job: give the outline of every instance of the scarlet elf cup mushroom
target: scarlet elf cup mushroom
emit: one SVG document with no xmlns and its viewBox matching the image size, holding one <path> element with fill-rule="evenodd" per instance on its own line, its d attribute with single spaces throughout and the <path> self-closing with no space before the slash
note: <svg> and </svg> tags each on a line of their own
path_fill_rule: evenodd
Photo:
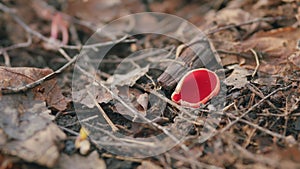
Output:
<svg viewBox="0 0 300 169">
<path fill-rule="evenodd" d="M 190 71 L 186 73 L 178 83 L 171 97 L 172 101 L 173 101 L 183 106 L 197 108 L 201 106 L 201 104 L 204 104 L 219 93 L 220 89 L 220 82 L 218 77 L 216 73 L 207 69 L 203 68 L 198 68 L 200 69 L 195 69 Z"/>
</svg>

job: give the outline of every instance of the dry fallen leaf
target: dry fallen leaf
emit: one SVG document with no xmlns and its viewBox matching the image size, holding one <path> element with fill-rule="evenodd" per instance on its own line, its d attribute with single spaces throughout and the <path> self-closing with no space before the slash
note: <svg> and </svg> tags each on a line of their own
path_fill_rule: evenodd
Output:
<svg viewBox="0 0 300 169">
<path fill-rule="evenodd" d="M 38 132 L 32 137 L 26 140 L 16 140 L 9 142 L 2 147 L 1 146 L 2 151 L 14 156 L 16 156 L 26 161 L 30 162 L 34 162 L 40 165 L 48 167 L 53 167 L 56 163 L 56 162 L 59 157 L 59 151 L 58 142 L 64 140 L 66 137 L 64 133 L 54 124 L 50 123 L 47 127 L 47 128 Z"/>
<path fill-rule="evenodd" d="M 44 116 L 50 116 L 51 111 L 46 108 L 46 103 L 38 101 L 27 100 L 25 96 L 12 95 L 14 96 L 2 96 L 0 100 L 1 114 L 2 117 L 6 117 L 0 119 L 0 126 L 4 131 L 9 138 L 12 139 L 24 140 L 32 136 L 37 132 L 47 127 L 47 126 L 52 120 Z M 19 101 L 23 99 L 25 101 Z"/>
<path fill-rule="evenodd" d="M 260 64 L 258 71 L 270 74 L 274 74 L 283 73 L 286 71 L 283 68 L 287 63 L 289 61 L 296 65 L 298 64 L 297 60 L 297 42 L 299 38 L 300 29 L 296 29 L 291 27 L 287 27 L 264 32 L 259 32 L 255 34 L 249 39 L 239 42 L 220 42 L 217 40 L 213 41 L 216 46 L 218 50 L 220 50 L 238 53 L 242 53 L 242 56 L 235 56 L 227 54 L 222 54 L 222 61 L 223 65 L 228 65 L 238 63 L 242 65 L 242 67 L 249 69 L 255 69 L 256 65 L 255 55 L 249 50 L 253 49 L 257 53 Z"/>
<path fill-rule="evenodd" d="M 288 41 L 284 39 L 280 38 L 272 37 L 258 37 L 256 38 L 250 39 L 241 43 L 235 47 L 237 48 L 239 52 L 247 52 L 251 49 L 253 49 L 262 53 L 267 54 L 267 56 L 274 58 L 285 57 L 291 54 L 292 53 L 292 49 L 288 47 L 287 48 L 288 42 Z"/>
<path fill-rule="evenodd" d="M 51 69 L 42 69 L 34 68 L 22 67 L 14 68 L 4 67 L 0 67 L 0 88 L 11 87 L 20 87 L 33 82 L 53 72 Z M 46 101 L 47 105 L 56 109 L 60 111 L 62 111 L 66 109 L 68 102 L 66 98 L 62 95 L 59 87 L 57 83 L 56 79 L 51 79 L 46 81 L 40 85 L 30 90 L 31 92 L 32 90 L 34 94 L 33 99 L 38 100 Z"/>
<path fill-rule="evenodd" d="M 250 49 L 254 49 L 257 53 L 261 53 L 262 57 L 259 58 L 260 64 L 259 71 L 264 72 L 270 74 L 275 74 L 285 70 L 282 68 L 287 62 L 290 55 L 292 60 L 294 59 L 291 55 L 295 52 L 300 31 L 300 29 L 291 28 L 291 27 L 284 28 L 273 30 L 266 32 L 259 32 L 252 36 L 252 38 L 238 44 L 234 47 L 238 52 L 251 54 Z M 256 63 L 253 55 L 253 58 L 246 59 L 246 63 L 244 67 L 255 69 Z"/>
<path fill-rule="evenodd" d="M 54 124 L 51 122 L 53 118 L 49 115 L 50 111 L 46 108 L 46 102 L 30 100 L 34 96 L 30 91 L 25 95 L 20 94 L 12 95 L 5 95 L 0 97 L 0 116 L 5 118 L 0 119 L 0 140 L 0 150 L 6 154 L 16 156 L 23 160 L 30 162 L 34 162 L 42 166 L 53 167 L 59 157 L 59 148 L 58 143 L 66 138 L 65 134 Z"/>
</svg>

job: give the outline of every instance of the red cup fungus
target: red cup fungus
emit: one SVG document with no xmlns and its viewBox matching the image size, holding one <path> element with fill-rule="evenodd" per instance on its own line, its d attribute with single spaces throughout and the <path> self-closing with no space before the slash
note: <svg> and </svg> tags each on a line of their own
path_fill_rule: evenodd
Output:
<svg viewBox="0 0 300 169">
<path fill-rule="evenodd" d="M 183 106 L 197 108 L 201 106 L 201 104 L 204 104 L 219 93 L 220 89 L 220 82 L 218 76 L 213 72 L 207 69 L 203 68 L 198 68 L 200 69 L 195 69 L 188 72 L 183 77 L 178 83 L 171 97 L 172 100 L 178 104 L 182 105 Z"/>
</svg>

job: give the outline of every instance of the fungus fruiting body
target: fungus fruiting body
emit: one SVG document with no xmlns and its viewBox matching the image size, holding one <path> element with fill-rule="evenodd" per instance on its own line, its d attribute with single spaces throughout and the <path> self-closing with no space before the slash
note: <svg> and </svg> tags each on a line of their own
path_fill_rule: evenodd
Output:
<svg viewBox="0 0 300 169">
<path fill-rule="evenodd" d="M 192 70 L 188 72 L 183 77 L 178 83 L 171 97 L 172 100 L 177 103 L 183 106 L 197 108 L 201 106 L 201 104 L 204 104 L 219 93 L 220 87 L 220 82 L 218 76 L 213 72 L 207 69 L 203 68 L 199 68 L 199 69 Z"/>
</svg>

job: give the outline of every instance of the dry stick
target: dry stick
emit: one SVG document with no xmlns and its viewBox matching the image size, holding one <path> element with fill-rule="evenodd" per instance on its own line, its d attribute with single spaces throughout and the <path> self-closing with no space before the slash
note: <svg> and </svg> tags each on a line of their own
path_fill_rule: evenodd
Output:
<svg viewBox="0 0 300 169">
<path fill-rule="evenodd" d="M 279 91 L 285 90 L 291 87 L 293 85 L 287 85 L 289 86 L 279 88 L 275 90 L 263 98 L 258 102 L 251 107 L 245 112 L 240 116 L 238 117 L 233 121 L 225 127 L 219 131 L 214 133 L 211 137 L 212 137 L 218 134 L 218 133 L 222 133 L 229 129 L 231 127 L 239 121 L 250 112 L 255 108 L 258 106 L 264 101 Z"/>
<path fill-rule="evenodd" d="M 61 48 L 58 49 L 58 50 L 64 57 L 67 61 L 70 61 L 71 59 L 71 57 Z"/>
<path fill-rule="evenodd" d="M 65 126 L 66 127 L 70 127 L 75 125 L 79 123 L 87 122 L 91 120 L 99 118 L 99 116 L 97 115 L 93 115 L 95 116 L 88 117 L 84 119 L 76 121 L 72 123 Z"/>
<path fill-rule="evenodd" d="M 253 53 L 253 54 L 255 57 L 256 62 L 256 66 L 254 71 L 252 75 L 252 77 L 254 77 L 258 70 L 260 65 L 259 59 L 256 52 L 252 49 L 249 50 Z"/>
<path fill-rule="evenodd" d="M 284 114 L 277 114 L 271 113 L 267 112 L 269 113 L 259 113 L 256 115 L 260 116 L 264 116 L 269 117 L 270 116 L 279 117 L 283 117 L 286 115 Z M 295 115 L 294 113 L 293 115 Z"/>
<path fill-rule="evenodd" d="M 93 115 L 95 116 L 91 116 L 84 119 L 77 121 L 81 123 L 85 122 L 96 119 L 100 116 L 97 115 Z M 76 124 L 76 123 L 77 122 L 73 123 Z M 70 123 L 69 125 L 71 125 Z"/>
<path fill-rule="evenodd" d="M 76 61 L 78 55 L 74 57 L 68 62 L 60 68 L 57 70 L 35 81 L 26 85 L 19 87 L 12 87 L 0 88 L 0 93 L 3 94 L 10 94 L 24 92 L 37 86 L 43 83 L 43 82 L 52 78 L 56 75 L 59 74 Z"/>
<path fill-rule="evenodd" d="M 11 9 L 1 3 L 0 4 L 0 10 L 2 10 L 4 12 L 9 14 L 23 29 L 30 34 L 31 34 L 48 43 L 52 44 L 57 47 L 69 49 L 75 49 L 79 50 L 83 48 L 87 49 L 92 48 L 106 46 L 114 44 L 122 41 L 123 42 L 134 42 L 137 40 L 125 40 L 127 37 L 127 35 L 124 36 L 120 39 L 114 41 L 110 41 L 101 43 L 97 43 L 88 45 L 81 46 L 83 45 L 64 45 L 55 41 L 56 40 L 51 39 L 46 37 L 40 33 L 32 29 L 20 18 L 15 14 L 14 10 Z"/>
<path fill-rule="evenodd" d="M 67 132 L 75 136 L 79 136 L 81 134 L 77 132 L 67 128 L 63 126 L 58 125 L 58 127 L 62 130 Z"/>
<path fill-rule="evenodd" d="M 119 130 L 110 119 L 102 108 L 98 103 L 97 101 L 93 96 L 89 90 L 87 90 L 87 92 L 90 97 L 91 98 L 98 109 L 99 110 L 106 121 L 110 126 L 113 132 L 115 132 Z"/>
</svg>

